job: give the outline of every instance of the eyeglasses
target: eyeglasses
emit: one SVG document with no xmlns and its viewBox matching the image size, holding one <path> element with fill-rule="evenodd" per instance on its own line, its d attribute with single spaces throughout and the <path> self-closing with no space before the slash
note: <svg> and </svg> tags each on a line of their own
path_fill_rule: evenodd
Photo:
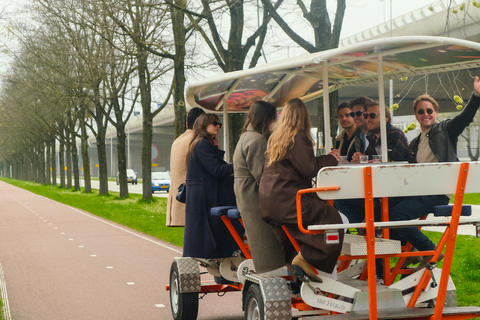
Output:
<svg viewBox="0 0 480 320">
<path fill-rule="evenodd" d="M 220 129 L 222 127 L 222 123 L 217 121 L 213 121 L 212 124 L 215 126 L 220 126 Z"/>
<path fill-rule="evenodd" d="M 350 112 L 350 115 L 352 118 L 356 116 L 359 117 L 361 117 L 363 113 L 363 111 L 357 111 L 355 112 Z"/>
<path fill-rule="evenodd" d="M 420 115 L 423 115 L 425 112 L 426 110 L 426 113 L 430 115 L 433 114 L 434 110 L 430 108 L 426 108 L 428 109 L 423 110 L 425 109 L 420 109 L 416 112 Z"/>
<path fill-rule="evenodd" d="M 378 114 L 378 116 L 381 114 L 375 113 L 364 113 L 363 115 L 365 119 L 368 119 L 369 115 L 371 119 L 375 119 Z"/>
</svg>

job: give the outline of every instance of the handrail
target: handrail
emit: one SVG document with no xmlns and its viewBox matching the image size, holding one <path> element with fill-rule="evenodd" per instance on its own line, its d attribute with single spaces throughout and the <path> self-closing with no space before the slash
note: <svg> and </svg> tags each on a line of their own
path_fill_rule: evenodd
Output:
<svg viewBox="0 0 480 320">
<path fill-rule="evenodd" d="M 301 195 L 309 193 L 312 193 L 322 191 L 336 191 L 340 190 L 340 186 L 332 186 L 332 187 L 310 188 L 306 189 L 302 189 L 297 192 L 296 196 L 297 218 L 297 222 L 299 230 L 303 233 L 308 234 L 320 234 L 325 232 L 324 230 L 314 231 L 305 229 L 303 226 L 303 222 L 301 206 Z"/>
</svg>

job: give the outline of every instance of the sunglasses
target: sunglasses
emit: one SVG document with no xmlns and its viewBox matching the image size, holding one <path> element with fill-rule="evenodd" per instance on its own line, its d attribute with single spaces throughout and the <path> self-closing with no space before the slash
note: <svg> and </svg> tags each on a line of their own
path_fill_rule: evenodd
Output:
<svg viewBox="0 0 480 320">
<path fill-rule="evenodd" d="M 349 113 L 352 118 L 356 116 L 359 117 L 361 117 L 363 113 L 363 111 L 357 111 L 355 112 L 351 112 Z"/>
<path fill-rule="evenodd" d="M 420 109 L 416 112 L 420 115 L 423 115 L 425 112 L 426 110 L 426 113 L 430 115 L 433 114 L 434 110 L 430 108 L 425 109 L 427 110 L 421 109 Z"/>
<path fill-rule="evenodd" d="M 215 126 L 220 126 L 220 129 L 222 127 L 222 123 L 217 121 L 213 121 L 212 124 Z"/>
<path fill-rule="evenodd" d="M 368 119 L 369 115 L 371 119 L 375 119 L 378 114 L 378 116 L 381 114 L 373 113 L 364 113 L 363 115 L 365 119 Z"/>
</svg>

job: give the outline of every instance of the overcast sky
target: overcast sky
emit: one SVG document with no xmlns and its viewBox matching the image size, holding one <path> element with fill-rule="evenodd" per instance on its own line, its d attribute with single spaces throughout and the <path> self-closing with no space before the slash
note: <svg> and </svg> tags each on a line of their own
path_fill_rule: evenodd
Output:
<svg viewBox="0 0 480 320">
<path fill-rule="evenodd" d="M 377 25 L 390 20 L 391 12 L 393 18 L 400 16 L 416 9 L 430 5 L 434 5 L 446 0 L 348 0 L 342 31 L 342 37 L 350 36 L 361 31 L 366 30 Z M 0 12 L 6 12 L 7 19 L 2 18 L 0 22 L 0 46 L 5 38 L 5 23 L 11 19 L 15 20 L 20 19 L 25 15 L 11 14 L 31 0 L 0 0 Z M 6 70 L 8 63 L 8 58 L 4 56 L 2 50 L 0 50 L 0 73 Z M 295 56 L 306 52 L 292 44 L 292 50 L 288 52 L 288 56 Z M 335 10 L 336 6 L 336 0 L 327 0 L 329 10 Z M 287 0 L 286 3 L 294 4 L 294 0 Z M 277 60 L 277 58 L 271 60 Z"/>
</svg>

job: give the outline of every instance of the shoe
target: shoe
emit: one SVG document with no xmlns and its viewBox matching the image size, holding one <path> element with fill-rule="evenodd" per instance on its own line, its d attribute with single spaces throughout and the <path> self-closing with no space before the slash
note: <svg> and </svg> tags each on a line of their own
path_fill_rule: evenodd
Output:
<svg viewBox="0 0 480 320">
<path fill-rule="evenodd" d="M 222 285 L 234 284 L 234 282 L 228 280 L 222 277 L 220 277 L 214 276 L 214 280 L 216 284 L 224 284 Z"/>
<path fill-rule="evenodd" d="M 309 278 L 310 280 L 315 282 L 322 283 L 323 281 L 321 278 L 312 271 L 311 266 L 303 257 L 301 253 L 299 252 L 295 257 L 292 262 L 292 267 L 294 274 L 298 275 L 299 276 L 305 276 Z"/>
<path fill-rule="evenodd" d="M 406 268 L 410 265 L 413 264 L 417 264 L 421 262 L 423 260 L 421 256 L 409 256 L 411 257 L 407 257 L 401 267 L 401 269 L 405 269 Z M 414 248 L 412 248 L 411 252 L 418 252 L 418 250 Z"/>
<path fill-rule="evenodd" d="M 423 268 L 425 268 L 432 258 L 432 256 L 424 256 L 422 260 L 418 266 L 412 269 L 413 274 L 414 273 L 422 269 Z M 442 259 L 443 261 L 444 256 L 443 252 L 442 252 L 439 257 L 437 261 L 438 262 L 440 262 Z M 436 247 L 436 245 L 434 248 L 435 251 Z"/>
</svg>

